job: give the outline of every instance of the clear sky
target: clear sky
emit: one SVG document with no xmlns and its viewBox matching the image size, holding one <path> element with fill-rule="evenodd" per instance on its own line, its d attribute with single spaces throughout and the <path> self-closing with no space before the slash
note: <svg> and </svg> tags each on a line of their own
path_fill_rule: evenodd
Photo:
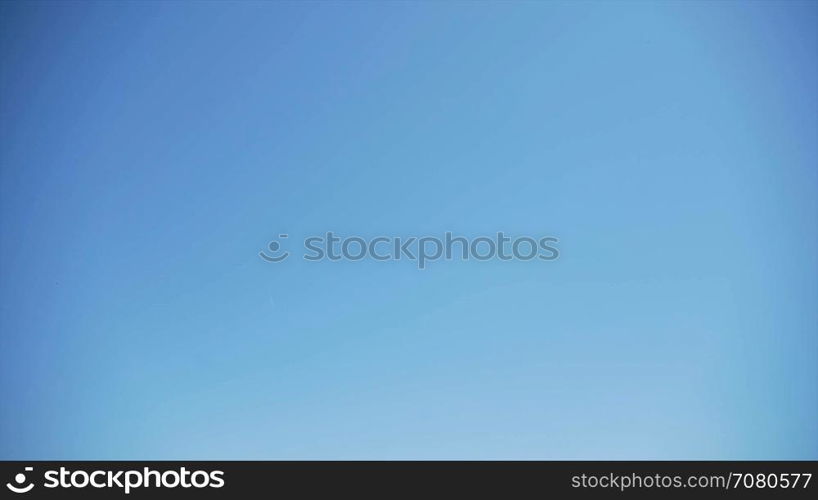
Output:
<svg viewBox="0 0 818 500">
<path fill-rule="evenodd" d="M 392 458 L 703 459 L 818 459 L 818 31 L 816 2 L 311 2 L 299 3 L 137 2 L 2 2 L 0 14 L 0 459 L 388 459 Z M 553 262 L 435 262 L 422 272 L 411 262 L 265 262 L 256 255 L 278 234 L 288 233 L 290 250 L 299 252 L 299 238 L 328 231 L 346 235 L 509 234 L 559 237 L 560 258 Z"/>
</svg>

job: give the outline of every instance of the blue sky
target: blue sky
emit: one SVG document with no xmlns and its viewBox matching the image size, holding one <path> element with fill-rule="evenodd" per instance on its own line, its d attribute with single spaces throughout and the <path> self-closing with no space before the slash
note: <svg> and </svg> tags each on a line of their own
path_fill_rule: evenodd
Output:
<svg viewBox="0 0 818 500">
<path fill-rule="evenodd" d="M 817 71 L 818 13 L 815 2 L 587 2 L 3 3 L 0 13 L 0 459 L 446 458 L 647 459 L 818 459 L 818 171 Z M 290 251 L 299 251 L 298 238 L 328 231 L 344 235 L 510 234 L 559 237 L 560 260 L 552 262 L 435 262 L 422 272 L 411 262 L 263 262 L 256 254 L 280 233 L 290 234 Z"/>
</svg>

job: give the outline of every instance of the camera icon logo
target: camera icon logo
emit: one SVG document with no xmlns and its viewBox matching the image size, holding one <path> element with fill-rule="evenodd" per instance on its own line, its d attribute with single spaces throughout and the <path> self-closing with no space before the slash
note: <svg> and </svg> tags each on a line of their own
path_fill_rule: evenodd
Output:
<svg viewBox="0 0 818 500">
<path fill-rule="evenodd" d="M 23 486 L 27 479 L 25 473 L 17 473 L 14 479 L 16 484 L 8 483 L 6 485 L 12 492 L 17 493 L 27 493 L 34 487 L 34 483 L 30 483 L 24 486 Z M 33 467 L 25 467 L 24 471 L 29 472 L 33 471 Z"/>
</svg>

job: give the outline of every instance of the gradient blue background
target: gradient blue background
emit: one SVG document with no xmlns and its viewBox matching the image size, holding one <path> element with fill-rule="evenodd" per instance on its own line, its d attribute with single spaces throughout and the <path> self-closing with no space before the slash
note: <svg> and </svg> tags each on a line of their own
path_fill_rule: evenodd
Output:
<svg viewBox="0 0 818 500">
<path fill-rule="evenodd" d="M 444 458 L 591 459 L 818 459 L 818 6 L 815 2 L 405 3 L 3 3 L 0 13 L 0 459 Z M 331 231 L 346 235 L 492 234 L 557 235 L 562 256 L 555 262 L 436 262 L 423 272 L 410 262 L 263 262 L 256 254 L 280 233 L 290 233 L 289 250 L 300 253 L 299 237 Z"/>
</svg>

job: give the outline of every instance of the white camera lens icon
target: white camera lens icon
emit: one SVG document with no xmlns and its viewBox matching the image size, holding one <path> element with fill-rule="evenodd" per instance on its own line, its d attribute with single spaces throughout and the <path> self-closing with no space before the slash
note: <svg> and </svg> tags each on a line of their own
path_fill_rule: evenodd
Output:
<svg viewBox="0 0 818 500">
<path fill-rule="evenodd" d="M 6 485 L 12 492 L 19 493 L 26 493 L 34 487 L 34 483 L 31 483 L 24 485 L 26 481 L 26 475 L 23 473 L 17 473 L 14 479 L 16 484 L 8 483 Z M 25 467 L 24 471 L 28 472 L 33 471 L 33 467 Z"/>
</svg>

